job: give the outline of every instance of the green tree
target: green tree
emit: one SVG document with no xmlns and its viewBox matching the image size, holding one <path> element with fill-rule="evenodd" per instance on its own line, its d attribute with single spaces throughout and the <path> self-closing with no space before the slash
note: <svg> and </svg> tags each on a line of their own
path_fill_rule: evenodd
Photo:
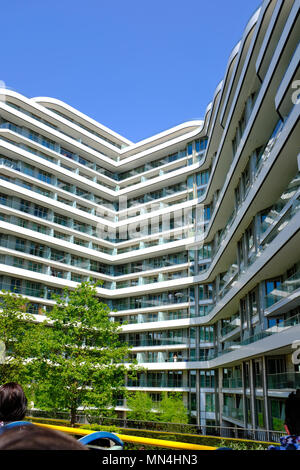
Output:
<svg viewBox="0 0 300 470">
<path fill-rule="evenodd" d="M 47 320 L 36 329 L 33 341 L 35 345 L 35 358 L 30 362 L 31 374 L 34 379 L 35 406 L 50 410 L 69 411 L 71 424 L 75 424 L 75 418 L 79 408 L 100 418 L 101 410 L 115 406 L 118 396 L 126 393 L 125 386 L 126 371 L 129 376 L 135 376 L 135 366 L 126 367 L 123 363 L 129 352 L 128 344 L 120 341 L 119 331 L 119 325 L 111 320 L 109 316 L 110 311 L 107 305 L 101 303 L 97 297 L 96 285 L 86 281 L 72 291 L 65 289 L 62 297 L 55 296 L 56 303 L 51 311 L 47 313 Z"/>
<path fill-rule="evenodd" d="M 158 420 L 154 418 L 156 414 L 153 410 L 154 406 L 153 402 L 150 396 L 145 392 L 137 392 L 133 393 L 128 397 L 127 402 L 128 408 L 131 410 L 127 414 L 128 419 L 144 421 L 151 421 Z"/>
<path fill-rule="evenodd" d="M 183 402 L 181 394 L 175 393 L 169 394 L 165 392 L 159 406 L 159 412 L 158 416 L 160 421 L 164 422 L 177 423 L 188 424 L 188 412 Z"/>
<path fill-rule="evenodd" d="M 26 304 L 28 304 L 28 300 L 20 295 L 6 291 L 0 291 L 0 336 L 1 346 L 0 375 L 0 383 L 4 383 L 12 381 L 20 382 L 25 388 L 27 380 L 27 376 L 28 362 L 25 360 L 31 357 L 32 351 L 31 344 L 28 340 L 30 333 L 35 327 L 33 322 L 34 317 L 26 313 Z"/>
</svg>

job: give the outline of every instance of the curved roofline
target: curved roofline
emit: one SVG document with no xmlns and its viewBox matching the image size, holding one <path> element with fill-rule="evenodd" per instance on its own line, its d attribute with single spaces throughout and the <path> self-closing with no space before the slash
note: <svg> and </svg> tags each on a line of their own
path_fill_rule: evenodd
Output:
<svg viewBox="0 0 300 470">
<path fill-rule="evenodd" d="M 172 127 L 166 130 L 153 135 L 147 138 L 141 140 L 137 142 L 133 142 L 129 140 L 117 133 L 113 131 L 109 128 L 101 124 L 97 121 L 74 108 L 61 100 L 55 98 L 47 97 L 36 97 L 29 99 L 43 107 L 43 103 L 47 103 L 56 105 L 72 113 L 76 118 L 76 116 L 96 126 L 111 135 L 117 138 L 124 143 L 126 143 L 126 147 L 120 150 L 120 154 L 138 146 L 147 144 L 160 138 L 166 137 L 170 134 L 186 129 L 192 128 L 198 127 L 202 128 L 204 121 L 202 120 L 196 120 L 188 121 Z M 46 108 L 50 111 L 52 109 Z"/>
<path fill-rule="evenodd" d="M 70 105 L 69 105 L 61 100 L 55 98 L 47 97 L 32 97 L 31 100 L 38 104 L 43 105 L 43 103 L 53 104 L 58 106 L 73 114 L 78 117 L 95 126 L 126 144 L 129 145 L 133 145 L 133 142 L 104 125 L 83 113 Z"/>
<path fill-rule="evenodd" d="M 131 149 L 138 146 L 146 144 L 161 138 L 166 137 L 170 134 L 172 134 L 182 130 L 186 129 L 186 133 L 190 132 L 190 128 L 194 128 L 191 130 L 193 130 L 198 127 L 199 127 L 199 132 L 203 129 L 204 120 L 200 119 L 202 120 L 193 120 L 184 122 L 178 125 L 172 127 L 166 130 L 153 135 L 149 137 L 132 144 L 130 147 Z M 126 152 L 130 149 L 127 147 L 123 149 L 120 151 Z"/>
</svg>

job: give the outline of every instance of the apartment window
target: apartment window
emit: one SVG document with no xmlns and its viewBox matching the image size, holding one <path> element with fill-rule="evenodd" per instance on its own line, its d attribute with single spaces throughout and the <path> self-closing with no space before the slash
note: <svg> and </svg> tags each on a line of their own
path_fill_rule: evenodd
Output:
<svg viewBox="0 0 300 470">
<path fill-rule="evenodd" d="M 204 209 L 204 220 L 206 221 L 210 220 L 211 216 L 211 211 L 209 206 L 206 206 Z"/>
<path fill-rule="evenodd" d="M 215 410 L 215 395 L 212 393 L 206 393 L 205 396 L 205 411 L 208 412 L 214 412 Z"/>
<path fill-rule="evenodd" d="M 73 226 L 74 230 L 76 230 L 84 233 L 88 233 L 89 229 L 90 226 L 84 223 L 74 220 Z"/>
<path fill-rule="evenodd" d="M 271 408 L 271 416 L 272 422 L 271 429 L 277 431 L 282 431 L 284 427 L 285 415 L 285 404 L 284 400 L 276 399 L 272 399 L 270 400 Z"/>
<path fill-rule="evenodd" d="M 249 300 L 250 314 L 251 316 L 255 316 L 256 315 L 258 310 L 257 305 L 257 292 L 256 290 L 252 290 L 249 294 Z"/>
<path fill-rule="evenodd" d="M 211 257 L 211 245 L 206 244 L 208 245 L 203 245 L 202 247 L 198 249 L 198 260 L 209 258 Z"/>
<path fill-rule="evenodd" d="M 250 176 L 249 163 L 248 163 L 242 175 L 243 184 L 244 188 L 244 195 L 246 196 L 247 193 L 250 187 Z"/>
<path fill-rule="evenodd" d="M 240 272 L 244 271 L 245 267 L 244 251 L 243 246 L 243 239 L 238 242 L 238 254 L 239 264 Z"/>
<path fill-rule="evenodd" d="M 69 235 L 65 234 L 60 232 L 54 231 L 54 237 L 60 239 L 64 240 L 69 241 L 70 237 Z"/>
<path fill-rule="evenodd" d="M 23 172 L 28 175 L 32 177 L 34 177 L 35 169 L 33 166 L 25 163 L 23 163 Z"/>
<path fill-rule="evenodd" d="M 162 401 L 162 394 L 160 393 L 151 393 L 149 394 L 151 398 L 151 399 L 153 402 L 154 403 L 158 403 Z"/>
<path fill-rule="evenodd" d="M 212 284 L 205 284 L 203 285 L 199 285 L 199 290 L 198 288 L 199 294 L 199 300 L 205 300 L 212 299 L 213 292 L 213 288 Z"/>
<path fill-rule="evenodd" d="M 65 271 L 54 268 L 51 268 L 51 276 L 61 278 L 66 278 L 67 272 Z"/>
<path fill-rule="evenodd" d="M 22 211 L 26 213 L 29 213 L 30 211 L 30 202 L 26 200 L 22 199 L 21 198 L 20 205 L 20 211 Z"/>
<path fill-rule="evenodd" d="M 26 295 L 32 295 L 35 297 L 40 297 L 41 295 L 41 285 L 37 282 L 26 281 Z"/>
<path fill-rule="evenodd" d="M 34 303 L 30 303 L 27 307 L 27 311 L 28 313 L 36 315 L 39 314 L 40 306 L 39 304 Z"/>
<path fill-rule="evenodd" d="M 241 298 L 240 305 L 241 319 L 242 329 L 247 328 L 247 303 L 246 298 L 242 299 Z"/>
<path fill-rule="evenodd" d="M 71 159 L 76 159 L 73 157 L 75 157 L 73 153 L 63 148 L 61 148 L 60 152 L 62 155 Z"/>
<path fill-rule="evenodd" d="M 85 212 L 91 213 L 92 209 L 88 207 L 77 204 L 76 203 L 76 208 Z"/>
<path fill-rule="evenodd" d="M 25 252 L 25 246 L 26 242 L 25 240 L 20 238 L 16 238 L 15 245 L 15 250 L 23 252 Z"/>
<path fill-rule="evenodd" d="M 77 238 L 74 238 L 74 244 L 76 244 L 82 246 L 87 247 L 89 246 L 89 242 L 85 240 Z"/>
<path fill-rule="evenodd" d="M 81 283 L 83 280 L 83 276 L 80 275 L 76 273 L 72 273 L 71 275 L 71 279 L 72 281 Z"/>
<path fill-rule="evenodd" d="M 54 223 L 64 226 L 68 226 L 68 223 L 70 219 L 67 217 L 57 213 L 54 213 Z"/>
<path fill-rule="evenodd" d="M 202 172 L 197 174 L 196 177 L 196 182 L 197 186 L 207 185 L 209 178 L 209 170 L 206 171 Z"/>
<path fill-rule="evenodd" d="M 256 414 L 256 426 L 257 424 L 260 428 L 264 428 L 265 426 L 264 407 L 264 403 L 262 399 L 255 398 Z"/>
<path fill-rule="evenodd" d="M 240 184 L 238 184 L 238 185 L 235 189 L 235 205 L 236 209 L 238 209 L 241 203 L 241 199 Z"/>
<path fill-rule="evenodd" d="M 190 372 L 190 376 L 189 374 L 190 380 L 190 384 L 189 384 L 191 388 L 196 388 L 196 372 L 197 371 L 193 370 L 191 371 Z"/>
<path fill-rule="evenodd" d="M 250 367 L 248 362 L 246 362 L 244 368 L 244 373 L 245 387 L 248 388 L 250 387 Z"/>
<path fill-rule="evenodd" d="M 78 187 L 76 187 L 75 194 L 78 196 L 82 197 L 86 199 L 91 199 L 92 194 Z"/>
<path fill-rule="evenodd" d="M 28 270 L 34 271 L 35 272 L 42 273 L 43 271 L 43 266 L 42 264 L 31 261 L 28 261 Z"/>
<path fill-rule="evenodd" d="M 168 371 L 167 375 L 168 379 L 168 386 L 172 387 L 182 387 L 182 371 Z"/>
<path fill-rule="evenodd" d="M 62 196 L 57 196 L 57 201 L 58 201 L 64 204 L 71 206 L 73 205 L 73 201 L 71 200 L 66 199 L 61 197 Z"/>
<path fill-rule="evenodd" d="M 13 293 L 14 291 L 20 293 L 21 289 L 21 281 L 20 279 L 12 278 L 10 282 L 10 289 Z"/>
<path fill-rule="evenodd" d="M 268 308 L 268 307 L 273 305 L 274 300 L 272 294 L 270 297 L 269 295 L 274 289 L 278 289 L 280 287 L 281 283 L 281 278 L 274 278 L 276 279 L 271 279 L 267 281 L 265 281 L 265 290 L 266 294 L 265 303 L 265 307 Z"/>
<path fill-rule="evenodd" d="M 205 150 L 207 146 L 208 139 L 206 138 L 201 138 L 203 139 L 199 139 L 195 141 L 195 144 L 196 152 L 198 152 L 202 150 Z"/>
<path fill-rule="evenodd" d="M 71 262 L 72 265 L 75 266 L 87 269 L 88 260 L 84 258 L 79 257 L 74 255 L 72 255 Z"/>
<path fill-rule="evenodd" d="M 68 192 L 72 192 L 72 185 L 66 182 L 59 179 L 57 181 L 57 187 L 63 190 Z"/>
<path fill-rule="evenodd" d="M 19 184 L 26 189 L 35 191 L 35 186 L 25 181 L 19 180 L 20 179 L 15 179 L 3 177 L 2 176 L 0 177 L 6 180 L 12 182 L 16 182 L 14 183 Z"/>
<path fill-rule="evenodd" d="M 201 370 L 200 373 L 200 387 L 205 388 L 214 388 L 215 384 L 215 372 L 213 371 L 207 371 Z"/>
<path fill-rule="evenodd" d="M 38 179 L 40 179 L 40 180 L 45 182 L 49 184 L 51 184 L 51 180 L 52 180 L 51 174 L 45 171 L 41 170 L 39 170 L 38 175 Z"/>
<path fill-rule="evenodd" d="M 267 363 L 267 368 L 268 374 L 278 374 L 285 373 L 286 371 L 286 365 L 285 358 L 268 358 Z"/>
<path fill-rule="evenodd" d="M 248 253 L 248 257 L 252 256 L 254 251 L 255 251 L 254 234 L 253 226 L 252 225 L 247 229 L 246 234 L 246 236 Z"/>
<path fill-rule="evenodd" d="M 47 287 L 47 299 L 52 299 L 54 294 L 55 295 L 61 296 L 62 294 L 62 289 L 58 288 L 53 288 Z"/>
<path fill-rule="evenodd" d="M 13 262 L 13 266 L 19 268 L 23 268 L 24 266 L 24 259 L 22 258 L 18 258 L 14 257 Z"/>
<path fill-rule="evenodd" d="M 48 216 L 48 209 L 42 206 L 35 204 L 34 209 L 34 215 L 37 217 L 46 219 Z"/>
<path fill-rule="evenodd" d="M 213 343 L 214 339 L 214 333 L 213 335 L 214 330 L 212 326 L 208 326 L 210 327 L 200 327 L 200 342 L 204 342 Z"/>
<path fill-rule="evenodd" d="M 255 387 L 260 388 L 262 387 L 262 365 L 261 360 L 255 360 L 253 365 L 254 373 L 254 379 Z"/>
<path fill-rule="evenodd" d="M 5 205 L 7 205 L 8 196 L 6 194 L 0 193 L 0 204 Z"/>
<path fill-rule="evenodd" d="M 52 249 L 51 250 L 51 260 L 52 260 L 60 262 L 66 262 L 65 257 L 66 259 L 66 253 L 63 251 Z"/>
<path fill-rule="evenodd" d="M 40 244 L 37 244 L 33 242 L 31 242 L 29 252 L 32 255 L 40 257 L 44 257 L 44 254 L 45 246 Z"/>
<path fill-rule="evenodd" d="M 247 423 L 251 425 L 252 425 L 252 421 L 251 408 L 251 402 L 249 397 L 245 397 L 245 405 L 246 409 Z"/>
<path fill-rule="evenodd" d="M 147 318 L 147 322 L 153 322 L 158 320 L 158 314 L 156 313 L 149 313 L 148 315 L 147 313 L 146 320 Z"/>
<path fill-rule="evenodd" d="M 206 305 L 199 305 L 198 308 L 199 316 L 206 316 L 208 313 L 208 306 Z"/>
</svg>

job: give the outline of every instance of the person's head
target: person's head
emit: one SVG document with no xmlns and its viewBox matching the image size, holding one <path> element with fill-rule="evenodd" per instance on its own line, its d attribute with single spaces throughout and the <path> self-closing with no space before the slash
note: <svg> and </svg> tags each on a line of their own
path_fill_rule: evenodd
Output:
<svg viewBox="0 0 300 470">
<path fill-rule="evenodd" d="M 23 390 L 21 386 L 15 382 L 11 382 L 0 386 L 0 421 L 9 422 L 23 420 L 25 416 L 27 405 L 27 400 Z"/>
<path fill-rule="evenodd" d="M 4 431 L 0 436 L 0 450 L 89 450 L 73 437 L 70 436 L 61 432 L 50 429 L 37 426 L 32 424 L 33 425 L 17 426 Z"/>
<path fill-rule="evenodd" d="M 300 389 L 297 389 L 296 392 L 290 393 L 285 403 L 285 428 L 289 435 L 300 435 Z"/>
</svg>

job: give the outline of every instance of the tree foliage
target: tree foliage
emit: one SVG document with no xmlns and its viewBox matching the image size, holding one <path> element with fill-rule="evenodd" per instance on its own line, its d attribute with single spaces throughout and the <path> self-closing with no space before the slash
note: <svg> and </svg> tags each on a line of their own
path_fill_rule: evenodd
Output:
<svg viewBox="0 0 300 470">
<path fill-rule="evenodd" d="M 128 412 L 128 417 L 129 419 L 145 421 L 156 421 L 187 424 L 188 422 L 188 412 L 182 400 L 182 397 L 180 393 L 174 393 L 168 394 L 166 391 L 163 395 L 162 400 L 158 403 L 154 403 L 151 398 L 150 395 L 145 392 L 137 392 L 129 397 L 127 401 L 127 404 L 131 411 Z"/>
<path fill-rule="evenodd" d="M 127 405 L 130 410 L 127 414 L 128 419 L 144 421 L 155 421 L 155 414 L 156 414 L 153 410 L 154 406 L 153 402 L 150 396 L 145 392 L 137 392 L 130 395 L 127 400 Z"/>
<path fill-rule="evenodd" d="M 29 339 L 32 331 L 35 327 L 33 321 L 34 317 L 26 313 L 26 304 L 28 304 L 28 300 L 20 295 L 6 291 L 0 291 L 0 339 L 2 346 L 2 352 L 0 364 L 0 384 L 12 381 L 16 381 L 20 383 L 26 388 L 28 376 L 27 375 L 28 363 L 26 360 L 31 357 L 32 351 L 32 345 Z"/>
<path fill-rule="evenodd" d="M 173 423 L 177 423 L 188 424 L 188 412 L 183 402 L 181 394 L 175 393 L 169 394 L 165 392 L 159 406 L 159 420 L 163 422 Z"/>
<path fill-rule="evenodd" d="M 129 351 L 127 344 L 120 341 L 119 330 L 119 325 L 110 320 L 108 306 L 100 302 L 96 295 L 96 286 L 88 282 L 80 284 L 74 291 L 65 289 L 62 297 L 55 296 L 56 303 L 51 311 L 47 315 L 47 320 L 36 329 L 32 340 L 35 346 L 34 357 L 30 364 L 31 375 L 34 379 L 35 406 L 45 409 L 60 410 L 69 410 L 71 418 L 71 425 L 75 423 L 76 414 L 79 409 L 100 415 L 102 409 L 115 406 L 118 395 L 125 393 L 125 376 L 127 371 L 129 375 L 134 375 L 135 366 L 127 369 L 123 363 Z"/>
</svg>

